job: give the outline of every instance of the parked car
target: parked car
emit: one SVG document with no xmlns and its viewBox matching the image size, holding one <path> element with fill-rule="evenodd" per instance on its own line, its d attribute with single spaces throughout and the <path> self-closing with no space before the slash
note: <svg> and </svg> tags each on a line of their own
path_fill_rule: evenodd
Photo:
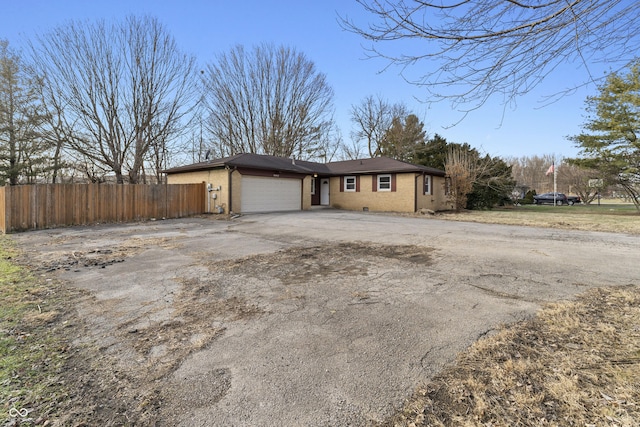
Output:
<svg viewBox="0 0 640 427">
<path fill-rule="evenodd" d="M 545 193 L 538 195 L 533 195 L 534 204 L 554 204 L 554 199 L 556 205 L 571 204 L 575 202 L 570 202 L 567 196 L 563 193 L 556 193 L 550 192 L 552 193 Z"/>
</svg>

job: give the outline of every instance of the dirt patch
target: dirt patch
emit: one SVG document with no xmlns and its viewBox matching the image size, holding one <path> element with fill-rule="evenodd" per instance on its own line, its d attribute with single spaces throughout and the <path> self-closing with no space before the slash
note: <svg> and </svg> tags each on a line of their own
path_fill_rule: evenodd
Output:
<svg viewBox="0 0 640 427">
<path fill-rule="evenodd" d="M 191 279 L 182 282 L 179 293 L 174 297 L 170 319 L 159 322 L 146 322 L 145 326 L 140 326 L 140 319 L 134 319 L 119 325 L 118 330 L 125 336 L 130 338 L 134 349 L 143 357 L 147 358 L 155 379 L 162 378 L 175 369 L 176 364 L 183 360 L 190 352 L 206 347 L 211 340 L 225 329 L 215 326 L 215 320 L 222 318 L 232 321 L 248 318 L 262 312 L 257 306 L 251 304 L 242 298 L 232 297 L 225 299 L 216 297 L 215 283 L 209 283 Z"/>
<path fill-rule="evenodd" d="M 376 268 L 380 265 L 394 263 L 398 264 L 407 263 L 422 266 L 427 266 L 433 263 L 433 256 L 434 248 L 414 245 L 384 245 L 361 242 L 330 244 L 303 247 L 294 247 L 271 254 L 254 256 L 222 262 L 208 263 L 209 268 L 217 271 L 221 270 L 233 274 L 240 274 L 255 277 L 263 277 L 267 276 L 281 280 L 283 284 L 303 283 L 320 277 L 324 278 L 331 277 L 340 278 L 367 275 L 371 268 Z"/>
<path fill-rule="evenodd" d="M 123 262 L 127 259 L 136 255 L 152 246 L 157 246 L 166 249 L 181 249 L 181 244 L 166 238 L 129 238 L 120 243 L 106 247 L 102 247 L 84 251 L 76 249 L 70 250 L 55 250 L 40 256 L 37 265 L 30 260 L 24 259 L 21 262 L 31 264 L 32 268 L 37 271 L 52 272 L 57 270 L 78 271 L 82 268 L 88 268 L 93 267 L 104 268 L 110 265 Z M 48 243 L 47 246 L 56 245 L 64 245 L 70 241 L 63 237 L 59 237 Z"/>
</svg>

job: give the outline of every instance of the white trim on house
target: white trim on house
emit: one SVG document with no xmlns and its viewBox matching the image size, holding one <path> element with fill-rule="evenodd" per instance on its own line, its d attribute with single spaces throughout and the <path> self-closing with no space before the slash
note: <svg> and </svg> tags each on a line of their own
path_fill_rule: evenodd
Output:
<svg viewBox="0 0 640 427">
<path fill-rule="evenodd" d="M 423 193 L 426 195 L 432 195 L 433 190 L 432 189 L 432 176 L 430 175 L 425 175 L 424 178 L 424 182 Z"/>
<path fill-rule="evenodd" d="M 344 176 L 344 192 L 356 192 L 357 188 L 357 181 L 356 176 Z"/>
<path fill-rule="evenodd" d="M 392 175 L 390 174 L 379 174 L 381 175 L 377 175 L 377 191 L 391 191 L 392 189 Z"/>
</svg>

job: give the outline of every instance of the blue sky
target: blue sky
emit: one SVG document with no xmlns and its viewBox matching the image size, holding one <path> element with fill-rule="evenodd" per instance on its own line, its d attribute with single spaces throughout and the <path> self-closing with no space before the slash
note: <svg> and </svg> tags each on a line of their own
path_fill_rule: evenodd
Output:
<svg viewBox="0 0 640 427">
<path fill-rule="evenodd" d="M 328 79 L 335 92 L 335 118 L 345 140 L 350 140 L 351 123 L 349 119 L 350 107 L 369 95 L 379 96 L 393 103 L 402 101 L 422 120 L 429 135 L 438 133 L 451 142 L 466 143 L 493 156 L 524 156 L 554 154 L 559 157 L 574 157 L 579 150 L 564 137 L 579 133 L 584 120 L 584 102 L 587 96 L 595 94 L 595 87 L 584 89 L 553 104 L 543 107 L 542 100 L 545 95 L 552 94 L 569 86 L 577 71 L 571 64 L 561 69 L 532 93 L 518 99 L 516 105 L 505 107 L 495 98 L 451 128 L 462 117 L 445 102 L 428 105 L 422 101 L 426 95 L 424 89 L 406 83 L 395 68 L 384 70 L 386 63 L 383 59 L 367 59 L 363 47 L 367 43 L 357 35 L 345 31 L 338 25 L 338 16 L 349 16 L 363 23 L 369 18 L 355 1 L 345 0 L 209 0 L 187 0 L 179 1 L 157 0 L 104 1 L 92 0 L 1 0 L 0 38 L 8 39 L 12 47 L 20 48 L 28 38 L 45 32 L 70 20 L 121 19 L 131 14 L 155 16 L 165 24 L 183 50 L 196 56 L 201 64 L 212 61 L 215 55 L 239 44 L 249 47 L 265 42 L 290 46 L 305 54 Z"/>
</svg>

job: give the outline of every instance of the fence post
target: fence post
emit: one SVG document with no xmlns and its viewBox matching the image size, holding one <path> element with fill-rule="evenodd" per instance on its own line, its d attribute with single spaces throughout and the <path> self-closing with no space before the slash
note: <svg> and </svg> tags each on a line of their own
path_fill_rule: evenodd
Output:
<svg viewBox="0 0 640 427">
<path fill-rule="evenodd" d="M 38 209 L 37 197 L 38 185 L 34 184 L 32 188 L 30 200 L 30 205 L 29 209 L 31 226 L 33 229 L 37 229 L 37 207 Z"/>
<path fill-rule="evenodd" d="M 12 232 L 12 223 L 13 219 L 12 218 L 10 205 L 10 201 L 12 197 L 12 190 L 10 186 L 5 186 L 5 200 L 4 207 L 6 211 L 5 216 L 5 233 Z"/>
<path fill-rule="evenodd" d="M 7 227 L 7 218 L 6 197 L 6 186 L 0 188 L 0 232 L 5 235 L 7 232 L 6 225 Z"/>
</svg>

